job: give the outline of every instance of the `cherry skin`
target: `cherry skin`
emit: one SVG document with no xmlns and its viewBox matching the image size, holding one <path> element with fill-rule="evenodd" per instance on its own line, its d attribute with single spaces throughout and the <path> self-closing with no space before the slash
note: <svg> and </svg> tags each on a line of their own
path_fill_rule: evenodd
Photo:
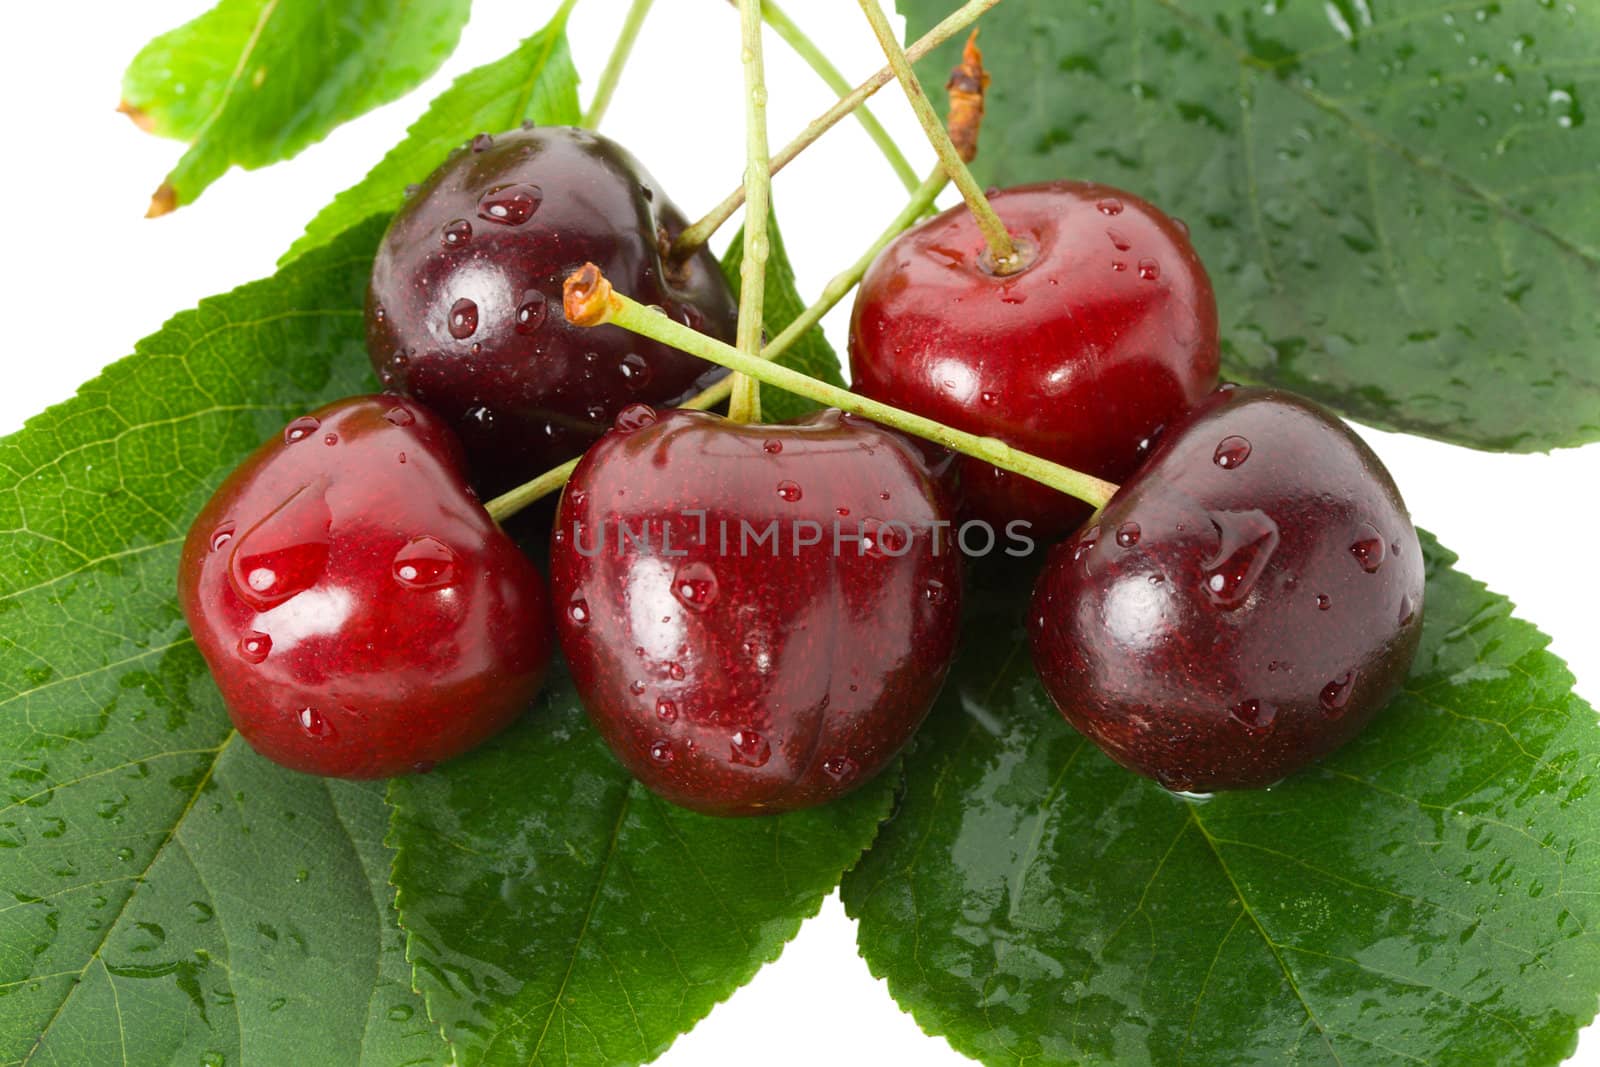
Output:
<svg viewBox="0 0 1600 1067">
<path fill-rule="evenodd" d="M 577 330 L 562 315 L 562 282 L 574 268 L 593 260 L 623 292 L 723 341 L 733 338 L 737 314 L 734 298 L 713 256 L 703 249 L 680 264 L 665 264 L 662 250 L 686 226 L 683 218 L 645 169 L 618 144 L 585 130 L 545 126 L 478 138 L 452 156 L 414 194 L 391 222 L 374 263 L 366 310 L 368 353 L 385 386 L 423 401 L 444 416 L 461 437 L 482 489 L 498 493 L 578 454 L 606 430 L 621 407 L 640 401 L 670 405 L 686 399 L 724 374 L 721 368 L 613 326 Z"/>
<path fill-rule="evenodd" d="M 954 652 L 959 617 L 960 565 L 945 501 L 920 452 L 892 431 L 831 410 L 790 425 L 739 425 L 699 411 L 656 414 L 642 406 L 623 412 L 618 425 L 584 456 L 562 496 L 553 537 L 551 583 L 558 636 L 584 706 L 620 761 L 648 788 L 682 806 L 721 816 L 779 812 L 822 804 L 862 784 L 882 770 L 903 747 L 930 709 Z"/>
<path fill-rule="evenodd" d="M 376 778 L 423 770 L 474 747 L 512 722 L 534 696 L 551 655 L 547 594 L 538 572 L 471 496 L 459 445 L 440 419 L 413 402 L 369 395 L 340 401 L 289 423 L 227 478 L 195 519 L 184 544 L 178 578 L 181 607 L 238 731 L 260 754 L 294 770 L 345 778 Z"/>
<path fill-rule="evenodd" d="M 1035 587 L 1030 622 L 1033 658 L 1052 700 L 1072 724 L 1120 763 L 1175 790 L 1203 792 L 1268 786 L 1348 742 L 1386 705 L 1404 681 L 1421 639 L 1424 563 L 1415 529 L 1388 471 L 1358 437 L 1324 409 L 1284 392 L 1243 388 L 1221 390 L 1166 433 L 1149 459 L 1084 531 L 1053 549 Z"/>
<path fill-rule="evenodd" d="M 992 435 L 1026 451 L 1115 482 L 1132 473 L 1157 433 L 1215 388 L 1218 374 L 1218 321 L 1212 285 L 1182 225 L 1133 195 L 1104 185 L 1065 181 L 1000 190 L 990 200 L 1023 252 L 1028 266 L 1008 277 L 994 274 L 982 235 L 966 207 L 960 205 L 902 234 L 873 262 L 857 293 L 848 340 L 854 389 L 969 432 Z M 957 462 L 966 516 L 1000 527 L 1013 520 L 1028 521 L 1037 538 L 1063 534 L 1083 521 L 1091 510 L 1068 496 L 965 456 Z"/>
</svg>

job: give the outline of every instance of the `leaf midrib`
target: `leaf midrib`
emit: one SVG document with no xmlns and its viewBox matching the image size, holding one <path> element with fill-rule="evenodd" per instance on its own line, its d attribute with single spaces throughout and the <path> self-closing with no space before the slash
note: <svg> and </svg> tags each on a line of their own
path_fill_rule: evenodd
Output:
<svg viewBox="0 0 1600 1067">
<path fill-rule="evenodd" d="M 77 971 L 67 992 L 41 1030 L 33 1045 L 18 1066 L 27 1067 L 41 1048 L 54 1025 L 82 986 L 82 979 L 94 963 L 101 960 L 101 953 L 111 934 L 118 926 L 155 864 L 174 840 L 178 830 L 211 780 L 221 759 L 237 735 L 237 731 L 230 728 L 226 736 L 218 746 L 182 809 L 171 825 L 110 922 L 103 925 L 100 934 L 83 966 Z"/>
</svg>

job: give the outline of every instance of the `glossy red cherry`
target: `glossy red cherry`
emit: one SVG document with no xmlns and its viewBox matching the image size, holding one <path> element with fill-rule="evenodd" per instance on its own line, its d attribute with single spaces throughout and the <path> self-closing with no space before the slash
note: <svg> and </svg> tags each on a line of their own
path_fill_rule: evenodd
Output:
<svg viewBox="0 0 1600 1067">
<path fill-rule="evenodd" d="M 1275 390 L 1237 389 L 1218 392 L 1165 434 L 1153 454 L 1087 529 L 1053 550 L 1035 588 L 1030 624 L 1034 661 L 1055 704 L 1071 723 L 1120 763 L 1175 790 L 1202 791 L 1267 786 L 1331 752 L 1355 736 L 1397 692 L 1417 651 L 1421 628 L 1425 565 L 1416 533 L 1393 481 L 1374 454 L 1338 419 L 1307 401 Z"/>
<path fill-rule="evenodd" d="M 970 432 L 993 435 L 1027 451 L 1111 481 L 1120 481 L 1133 471 L 1156 435 L 1217 386 L 1219 323 L 1211 283 L 1182 225 L 1135 196 L 1107 186 L 1065 181 L 1007 189 L 992 195 L 992 203 L 1026 256 L 1027 268 L 1006 277 L 992 272 L 983 237 L 968 210 L 960 205 L 908 231 L 885 249 L 865 275 L 855 303 L 848 346 L 855 390 Z M 958 463 L 966 514 L 999 527 L 1018 519 L 1029 521 L 1037 538 L 1063 533 L 1087 518 L 1090 509 L 1071 498 L 977 460 L 963 458 Z"/>
<path fill-rule="evenodd" d="M 740 425 L 697 411 L 656 414 L 643 407 L 624 412 L 619 425 L 584 456 L 562 498 L 552 548 L 552 588 L 558 635 L 583 704 L 621 762 L 650 789 L 683 806 L 722 816 L 787 811 L 822 803 L 858 786 L 882 770 L 909 739 L 932 705 L 953 654 L 959 614 L 960 564 L 945 503 L 919 451 L 891 431 L 831 410 L 789 426 Z"/>
<path fill-rule="evenodd" d="M 261 754 L 292 769 L 330 776 L 370 779 L 423 770 L 473 747 L 515 720 L 535 693 L 551 653 L 547 598 L 540 574 L 470 495 L 459 445 L 440 420 L 420 406 L 391 397 L 359 397 L 335 403 L 293 421 L 234 470 L 194 520 L 183 549 L 178 579 L 181 606 L 239 732 Z"/>
<path fill-rule="evenodd" d="M 378 250 L 367 301 L 367 335 L 370 357 L 384 384 L 425 402 L 445 417 L 464 442 L 481 488 L 499 492 L 579 453 L 606 430 L 621 407 L 640 401 L 669 405 L 687 398 L 725 373 L 719 367 L 615 327 L 576 330 L 562 317 L 562 281 L 576 267 L 593 260 L 623 292 L 719 339 L 732 339 L 737 315 L 735 302 L 714 258 L 703 250 L 680 264 L 664 263 L 662 249 L 683 229 L 685 220 L 642 166 L 618 144 L 585 130 L 547 126 L 476 138 L 435 172 L 395 216 Z"/>
</svg>

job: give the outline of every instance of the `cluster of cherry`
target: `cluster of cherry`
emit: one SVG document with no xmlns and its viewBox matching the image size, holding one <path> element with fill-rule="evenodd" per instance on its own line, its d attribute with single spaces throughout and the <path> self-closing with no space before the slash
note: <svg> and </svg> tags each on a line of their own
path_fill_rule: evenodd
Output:
<svg viewBox="0 0 1600 1067">
<path fill-rule="evenodd" d="M 1017 244 L 1017 260 L 998 270 L 973 217 L 961 207 L 915 226 L 884 249 L 860 285 L 850 331 L 854 390 L 984 440 L 976 455 L 957 456 L 865 418 L 830 410 L 786 424 L 744 423 L 704 411 L 730 392 L 721 367 L 617 325 L 581 326 L 562 308 L 563 284 L 586 263 L 661 319 L 725 341 L 734 334 L 737 306 L 711 254 L 672 249 L 686 222 L 653 180 L 620 146 L 585 130 L 540 127 L 473 139 L 409 197 L 378 249 L 366 314 L 371 359 L 388 393 L 339 401 L 294 421 L 240 465 L 196 518 L 181 559 L 181 604 L 240 733 L 266 757 L 308 773 L 369 778 L 425 770 L 482 742 L 527 710 L 551 661 L 553 630 L 585 708 L 620 760 L 646 785 L 679 804 L 720 815 L 777 812 L 822 803 L 867 781 L 893 759 L 931 708 L 956 647 L 966 552 L 1052 539 L 1026 620 L 1036 667 L 1066 718 L 1117 760 L 1179 792 L 1265 786 L 1348 741 L 1395 693 L 1418 647 L 1425 564 L 1395 485 L 1371 452 L 1333 416 L 1284 392 L 1218 386 L 1218 319 L 1211 285 L 1182 224 L 1137 197 L 1103 186 L 1065 181 L 996 192 L 991 202 Z M 512 488 L 578 454 L 549 535 L 549 584 L 499 523 L 512 510 L 478 498 Z M 1006 447 L 1123 485 L 1088 504 L 990 462 Z"/>
</svg>

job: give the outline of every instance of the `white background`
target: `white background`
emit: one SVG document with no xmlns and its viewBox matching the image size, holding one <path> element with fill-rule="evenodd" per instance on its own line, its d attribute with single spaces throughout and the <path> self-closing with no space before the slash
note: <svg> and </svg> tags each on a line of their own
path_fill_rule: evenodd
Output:
<svg viewBox="0 0 1600 1067">
<path fill-rule="evenodd" d="M 179 309 L 268 273 L 299 228 L 336 192 L 356 182 L 455 75 L 500 56 L 545 20 L 555 1 L 479 0 L 458 50 L 436 77 L 408 97 L 341 128 L 291 162 L 256 172 L 232 171 L 192 205 L 158 221 L 142 219 L 148 197 L 180 154 L 180 146 L 144 135 L 115 112 L 122 69 L 144 41 L 209 7 L 205 0 L 142 0 L 138 3 L 9 5 L 0 50 L 0 99 L 7 100 L 7 164 L 0 174 L 0 203 L 4 203 L 5 375 L 0 392 L 0 433 L 10 433 L 33 413 L 62 400 Z M 1592 617 L 1600 603 L 1600 571 L 1594 566 L 1600 447 L 1541 456 L 1491 456 L 1412 438 L 1363 430 L 1402 486 L 1415 518 L 1461 555 L 1464 568 L 1519 605 L 1520 613 L 1548 632 L 1590 701 L 1600 697 L 1600 653 Z M 674 1067 L 969 1064 L 902 1014 L 855 953 L 853 926 L 833 898 L 782 955 L 657 1062 Z M 736 15 L 722 0 L 660 0 L 602 128 L 636 152 L 690 217 L 697 217 L 737 183 L 742 167 L 742 90 Z M 846 122 L 780 176 L 774 189 L 803 294 L 810 295 L 862 250 L 906 196 L 860 129 Z M 853 0 L 790 0 L 787 7 L 854 83 L 882 63 L 869 30 Z M 781 145 L 832 101 L 829 92 L 770 34 L 766 43 L 772 144 Z M 590 87 L 605 62 L 624 0 L 582 0 L 569 26 L 577 65 Z M 875 108 L 922 174 L 933 161 L 908 110 L 890 87 Z M 848 303 L 825 323 L 831 340 L 842 352 Z M 1573 1063 L 1600 1064 L 1600 1040 L 1588 1033 Z"/>
</svg>

